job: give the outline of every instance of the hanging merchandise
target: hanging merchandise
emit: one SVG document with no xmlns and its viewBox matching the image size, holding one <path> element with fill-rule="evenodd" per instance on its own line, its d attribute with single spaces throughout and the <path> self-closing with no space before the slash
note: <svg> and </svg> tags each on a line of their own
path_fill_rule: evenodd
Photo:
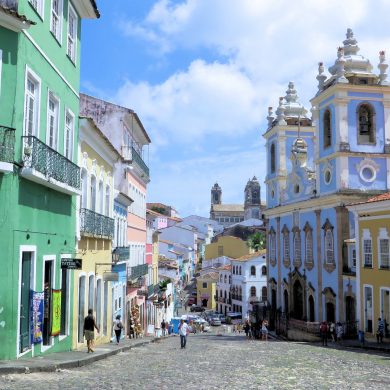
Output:
<svg viewBox="0 0 390 390">
<path fill-rule="evenodd" d="M 134 325 L 134 331 L 137 336 L 142 334 L 142 329 L 140 321 L 139 310 L 139 305 L 136 305 L 131 309 L 131 313 Z"/>
<path fill-rule="evenodd" d="M 52 316 L 52 323 L 51 336 L 56 336 L 60 334 L 61 322 L 61 290 L 57 290 L 53 289 L 52 292 L 53 309 Z"/>
<path fill-rule="evenodd" d="M 31 290 L 31 331 L 31 344 L 38 344 L 42 342 L 42 332 L 43 314 L 44 292 L 37 292 Z"/>
</svg>

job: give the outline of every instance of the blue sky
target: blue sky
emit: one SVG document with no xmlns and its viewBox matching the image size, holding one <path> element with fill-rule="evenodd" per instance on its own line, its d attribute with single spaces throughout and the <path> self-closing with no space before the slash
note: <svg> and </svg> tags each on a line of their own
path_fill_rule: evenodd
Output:
<svg viewBox="0 0 390 390">
<path fill-rule="evenodd" d="M 147 161 L 151 170 L 151 180 L 148 190 L 148 201 L 160 202 L 175 206 L 182 216 L 193 214 L 208 216 L 210 201 L 210 189 L 216 180 L 223 189 L 223 201 L 227 203 L 243 203 L 243 190 L 248 179 L 255 174 L 262 183 L 265 177 L 265 153 L 262 135 L 265 131 L 268 105 L 276 108 L 279 96 L 284 96 L 289 80 L 294 81 L 302 102 L 310 109 L 310 98 L 315 96 L 317 83 L 315 78 L 319 61 L 324 61 L 326 68 L 332 65 L 336 58 L 337 47 L 341 45 L 348 27 L 353 29 L 363 55 L 368 57 L 376 71 L 379 50 L 390 50 L 390 36 L 387 19 L 390 12 L 390 0 L 329 0 L 322 2 L 307 0 L 288 1 L 236 0 L 97 0 L 101 15 L 101 20 L 83 21 L 81 91 L 133 108 L 140 117 L 152 140 Z M 262 184 L 262 196 L 265 200 L 265 185 Z"/>
</svg>

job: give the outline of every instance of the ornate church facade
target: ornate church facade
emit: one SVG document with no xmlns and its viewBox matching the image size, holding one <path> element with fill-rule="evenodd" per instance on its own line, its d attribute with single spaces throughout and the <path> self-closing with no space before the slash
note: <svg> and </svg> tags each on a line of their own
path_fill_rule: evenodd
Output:
<svg viewBox="0 0 390 390">
<path fill-rule="evenodd" d="M 343 45 L 338 49 L 336 62 L 329 69 L 329 76 L 325 74 L 323 63 L 319 63 L 317 79 L 318 91 L 311 101 L 311 116 L 299 101 L 294 85 L 290 82 L 285 96 L 281 98 L 275 114 L 270 106 L 268 114 L 268 127 L 264 135 L 267 153 L 266 204 L 265 216 L 268 220 L 268 294 L 271 306 L 296 319 L 313 322 L 325 320 L 329 321 L 354 322 L 358 317 L 356 301 L 359 287 L 356 282 L 356 260 L 359 256 L 359 250 L 354 244 L 355 229 L 353 217 L 346 205 L 364 200 L 368 197 L 390 190 L 390 90 L 386 72 L 387 66 L 384 52 L 379 52 L 379 73 L 374 73 L 370 61 L 361 55 L 352 31 L 348 29 Z"/>
</svg>

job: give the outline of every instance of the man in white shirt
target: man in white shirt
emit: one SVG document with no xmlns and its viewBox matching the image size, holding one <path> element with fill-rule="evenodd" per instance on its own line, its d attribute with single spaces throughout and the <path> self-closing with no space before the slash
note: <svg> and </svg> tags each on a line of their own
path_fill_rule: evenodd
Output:
<svg viewBox="0 0 390 390">
<path fill-rule="evenodd" d="M 180 339 L 181 343 L 181 347 L 182 349 L 185 348 L 186 344 L 187 334 L 190 332 L 188 324 L 182 319 L 180 320 L 179 331 Z"/>
</svg>

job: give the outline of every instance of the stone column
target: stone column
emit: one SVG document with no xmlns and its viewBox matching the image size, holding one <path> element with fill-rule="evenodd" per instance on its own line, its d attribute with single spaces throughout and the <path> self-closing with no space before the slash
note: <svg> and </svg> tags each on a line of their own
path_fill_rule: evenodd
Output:
<svg viewBox="0 0 390 390">
<path fill-rule="evenodd" d="M 317 296 L 318 312 L 318 321 L 323 321 L 322 289 L 323 291 L 322 280 L 322 270 L 323 266 L 322 255 L 321 247 L 322 247 L 321 224 L 321 210 L 315 210 L 316 218 L 316 233 L 317 249 L 316 258 L 317 256 L 316 262 L 318 274 Z"/>
</svg>

